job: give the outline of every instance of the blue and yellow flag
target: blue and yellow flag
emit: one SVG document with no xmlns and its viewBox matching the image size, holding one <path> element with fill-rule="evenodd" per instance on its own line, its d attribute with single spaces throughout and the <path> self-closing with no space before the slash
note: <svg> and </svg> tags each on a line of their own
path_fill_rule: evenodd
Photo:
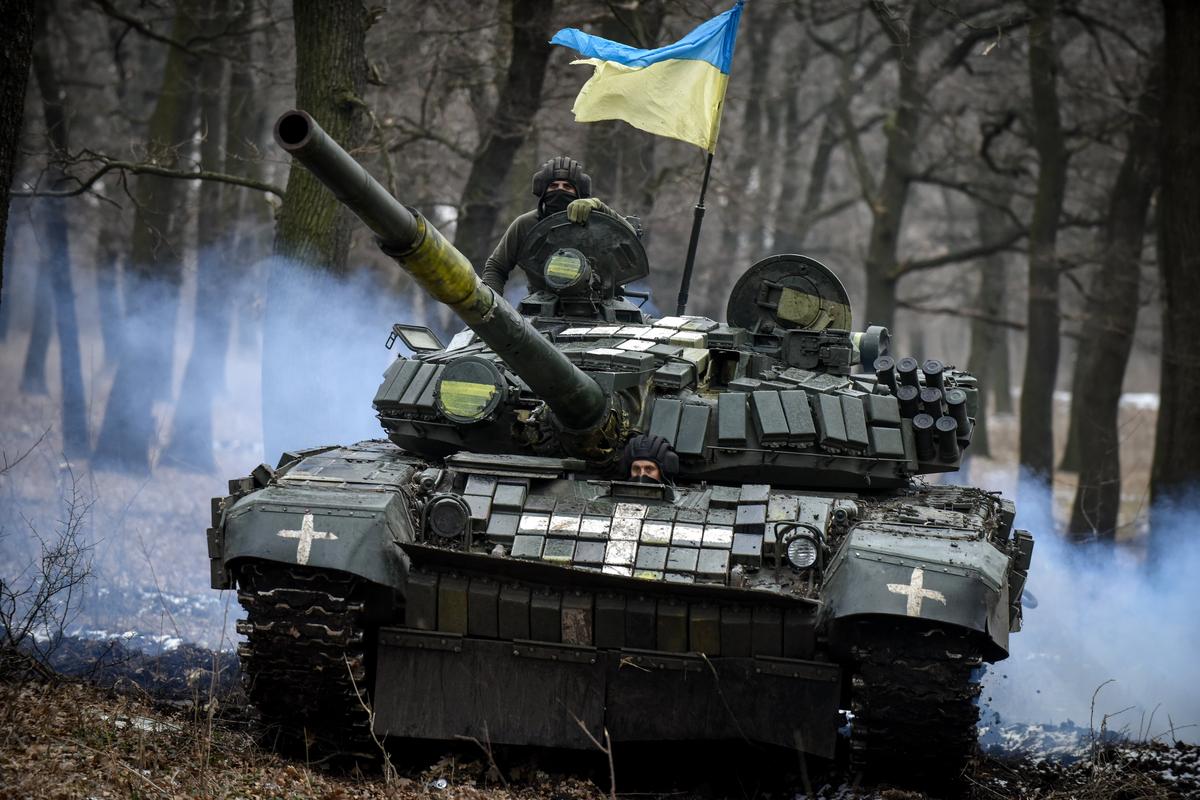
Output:
<svg viewBox="0 0 1200 800">
<path fill-rule="evenodd" d="M 581 89 L 573 107 L 576 122 L 585 122 L 618 119 L 647 132 L 696 144 L 712 153 L 715 148 L 743 2 L 739 0 L 733 8 L 702 24 L 675 43 L 655 49 L 639 49 L 591 35 L 572 28 L 560 30 L 550 42 L 576 50 L 583 58 L 572 63 L 594 65 L 594 73 Z"/>
</svg>

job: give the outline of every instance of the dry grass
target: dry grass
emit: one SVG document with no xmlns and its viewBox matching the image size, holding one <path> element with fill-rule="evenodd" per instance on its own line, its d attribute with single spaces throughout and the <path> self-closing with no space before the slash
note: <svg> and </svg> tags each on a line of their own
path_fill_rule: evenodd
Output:
<svg viewBox="0 0 1200 800">
<path fill-rule="evenodd" d="M 487 767 L 473 762 L 450 764 L 442 762 L 422 773 L 385 780 L 374 776 L 343 776 L 328 774 L 259 750 L 251 736 L 216 725 L 202 712 L 192 717 L 162 713 L 140 698 L 112 695 L 78 684 L 0 683 L 0 798 L 86 798 L 264 798 L 325 799 L 430 797 L 492 800 L 558 798 L 566 800 L 597 800 L 604 795 L 592 784 L 575 779 L 553 779 L 543 773 L 532 772 L 523 783 L 494 789 L 477 784 Z M 429 785 L 437 776 L 450 779 L 444 789 Z"/>
<path fill-rule="evenodd" d="M 337 775 L 262 751 L 248 733 L 226 727 L 202 711 L 186 714 L 163 712 L 141 697 L 115 695 L 76 683 L 0 683 L 0 798 L 212 798 L 287 798 L 298 800 L 369 798 L 433 798 L 461 800 L 603 800 L 607 794 L 589 781 L 553 776 L 530 766 L 509 767 L 507 782 L 495 781 L 495 762 L 447 755 L 433 765 L 384 780 L 382 775 Z M 1030 800 L 1155 800 L 1191 796 L 1200 789 L 1200 751 L 1196 747 L 1150 744 L 1109 748 L 1091 761 L 1065 766 L 1052 762 L 981 759 L 970 777 L 965 796 L 973 799 L 1026 798 Z M 804 793 L 798 784 L 790 790 L 744 795 L 835 800 L 929 800 L 923 793 L 884 787 L 858 789 L 836 769 Z M 718 797 L 722 794 L 696 787 L 685 791 L 637 793 L 618 797 Z"/>
</svg>

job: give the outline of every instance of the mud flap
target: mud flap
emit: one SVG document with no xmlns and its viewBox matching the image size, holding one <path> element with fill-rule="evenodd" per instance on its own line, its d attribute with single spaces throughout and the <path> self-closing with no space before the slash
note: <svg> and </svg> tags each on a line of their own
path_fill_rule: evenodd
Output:
<svg viewBox="0 0 1200 800">
<path fill-rule="evenodd" d="M 615 741 L 705 740 L 748 740 L 794 748 L 822 757 L 833 756 L 841 675 L 836 664 L 777 658 L 719 658 L 640 651 L 604 651 L 589 647 L 473 639 L 457 635 L 389 627 L 380 631 L 375 695 L 375 730 L 381 736 L 445 739 L 467 736 L 494 743 L 587 749 L 594 747 L 580 724 L 600 740 L 604 726 Z"/>
</svg>

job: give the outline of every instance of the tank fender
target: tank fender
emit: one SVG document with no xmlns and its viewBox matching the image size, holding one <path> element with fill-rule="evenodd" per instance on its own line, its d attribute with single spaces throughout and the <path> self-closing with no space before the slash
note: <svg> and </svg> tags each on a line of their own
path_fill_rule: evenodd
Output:
<svg viewBox="0 0 1200 800">
<path fill-rule="evenodd" d="M 270 486 L 238 498 L 225 512 L 221 528 L 219 560 L 227 577 L 233 562 L 249 558 L 332 569 L 356 575 L 376 584 L 403 591 L 410 563 L 399 544 L 413 541 L 414 535 L 406 497 L 398 491 L 332 491 L 293 487 Z"/>
<path fill-rule="evenodd" d="M 991 645 L 985 655 L 990 660 L 1000 660 L 1008 655 L 1009 613 L 1008 581 L 1009 557 L 986 540 L 948 535 L 905 535 L 860 525 L 848 534 L 826 571 L 823 593 L 822 623 L 830 632 L 831 645 L 838 646 L 839 624 L 867 617 L 877 618 L 920 619 L 975 631 L 986 636 Z"/>
</svg>

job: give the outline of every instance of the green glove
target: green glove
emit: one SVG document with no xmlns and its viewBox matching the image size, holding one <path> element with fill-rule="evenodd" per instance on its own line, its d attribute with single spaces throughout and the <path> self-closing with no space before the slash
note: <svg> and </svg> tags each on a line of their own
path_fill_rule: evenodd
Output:
<svg viewBox="0 0 1200 800">
<path fill-rule="evenodd" d="M 590 214 L 595 209 L 611 215 L 613 213 L 609 207 L 597 198 L 587 198 L 585 199 L 577 199 L 571 202 L 567 207 L 566 211 L 568 219 L 573 223 L 581 225 L 585 225 Z"/>
</svg>

